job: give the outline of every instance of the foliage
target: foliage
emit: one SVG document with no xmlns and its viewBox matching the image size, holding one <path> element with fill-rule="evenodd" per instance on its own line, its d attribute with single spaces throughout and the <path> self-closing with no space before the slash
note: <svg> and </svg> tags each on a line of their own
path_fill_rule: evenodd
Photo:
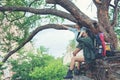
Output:
<svg viewBox="0 0 120 80">
<path fill-rule="evenodd" d="M 30 73 L 30 75 L 33 79 L 34 77 L 34 80 L 62 80 L 63 79 L 63 75 L 65 75 L 65 68 L 62 64 L 62 62 L 58 59 L 59 60 L 54 60 L 50 62 L 47 66 L 43 67 L 35 67 L 33 71 L 33 72 Z"/>
<path fill-rule="evenodd" d="M 42 49 L 37 49 L 39 50 L 43 50 L 43 51 L 38 51 L 38 53 L 34 53 L 34 55 L 32 52 L 28 52 L 26 55 L 22 53 L 20 53 L 24 55 L 20 56 L 19 57 L 17 60 L 11 60 L 11 63 L 13 67 L 12 66 L 12 71 L 15 72 L 15 73 L 12 78 L 12 80 L 15 80 L 19 78 L 22 80 L 62 80 L 63 76 L 64 74 L 65 76 L 65 66 L 63 66 L 62 61 L 61 59 L 56 59 L 53 57 L 49 55 L 45 54 L 43 54 L 44 51 L 42 47 Z"/>
<path fill-rule="evenodd" d="M 120 45 L 119 47 L 120 39 L 120 12 L 118 12 L 117 23 L 115 27 L 114 26 L 114 30 L 117 36 L 118 40 L 118 45 L 117 49 L 120 50 Z M 112 8 L 110 8 L 109 15 L 110 20 L 112 21 L 114 9 Z M 119 10 L 118 9 L 118 11 L 119 11 Z"/>
<path fill-rule="evenodd" d="M 115 30 L 116 34 L 117 33 L 119 41 L 120 39 L 120 13 L 119 11 L 118 15 L 117 28 Z"/>
<path fill-rule="evenodd" d="M 115 31 L 119 40 L 120 40 L 120 27 L 116 27 L 118 28 L 115 28 Z"/>
<path fill-rule="evenodd" d="M 74 39 L 69 41 L 69 44 L 74 50 L 76 46 L 76 41 Z"/>
<path fill-rule="evenodd" d="M 1 78 L 3 68 L 2 67 L 3 63 L 1 61 L 0 64 L 0 76 Z"/>
<path fill-rule="evenodd" d="M 119 51 L 120 49 L 120 45 L 119 47 L 120 39 L 120 11 L 118 9 L 117 17 L 118 15 L 117 19 L 116 23 L 117 21 L 117 23 L 114 28 L 114 30 L 117 36 L 118 40 L 118 47 L 117 47 Z M 109 15 L 110 20 L 112 21 L 114 10 L 113 8 L 110 8 Z M 120 6 L 120 3 L 119 4 Z"/>
<path fill-rule="evenodd" d="M 68 45 L 67 48 L 67 53 L 71 53 L 76 47 L 76 40 L 74 39 L 72 40 L 70 40 Z"/>
<path fill-rule="evenodd" d="M 119 39 L 120 35 L 119 37 L 120 33 L 120 12 L 118 12 L 117 24 L 116 25 L 114 29 L 114 30 L 116 33 Z M 109 15 L 110 20 L 112 21 L 114 9 L 110 8 Z M 119 11 L 119 10 L 118 9 L 118 11 Z"/>
<path fill-rule="evenodd" d="M 5 53 L 10 51 L 14 49 L 17 46 L 24 42 L 26 39 L 35 28 L 40 26 L 41 25 L 49 23 L 55 23 L 59 21 L 63 21 L 63 19 L 59 17 L 50 15 L 49 14 L 47 15 L 38 15 L 26 12 L 17 11 L 13 11 L 13 12 L 8 11 L 6 12 L 0 12 L 0 34 L 1 32 L 0 37 L 1 37 L 0 40 L 1 41 L 0 44 L 0 51 L 5 52 Z M 40 8 L 38 9 L 49 8 L 54 8 L 54 6 L 52 5 L 47 5 L 45 2 L 45 0 L 1 0 L 0 2 L 0 6 L 15 6 L 19 7 L 17 6 L 36 8 L 36 9 Z"/>
<path fill-rule="evenodd" d="M 3 62 L 0 62 L 0 78 L 1 78 L 1 77 L 3 74 L 3 70 L 7 68 L 7 66 L 4 66 Z M 0 80 L 1 80 L 1 79 L 0 79 Z"/>
</svg>

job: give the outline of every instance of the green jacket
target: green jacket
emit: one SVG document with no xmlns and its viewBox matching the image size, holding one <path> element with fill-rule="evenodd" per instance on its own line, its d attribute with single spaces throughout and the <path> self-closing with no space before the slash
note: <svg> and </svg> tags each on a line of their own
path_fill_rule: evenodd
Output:
<svg viewBox="0 0 120 80">
<path fill-rule="evenodd" d="M 83 49 L 84 57 L 85 57 L 85 61 L 89 63 L 93 61 L 95 58 L 95 54 L 93 49 L 94 47 L 92 39 L 89 37 L 81 37 L 83 38 L 79 37 L 81 38 L 77 38 L 77 40 L 79 43 L 81 49 Z"/>
</svg>

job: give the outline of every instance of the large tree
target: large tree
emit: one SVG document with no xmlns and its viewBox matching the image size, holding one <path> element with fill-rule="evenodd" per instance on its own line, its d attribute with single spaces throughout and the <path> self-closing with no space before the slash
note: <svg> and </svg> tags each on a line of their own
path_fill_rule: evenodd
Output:
<svg viewBox="0 0 120 80">
<path fill-rule="evenodd" d="M 114 4 L 111 4 L 111 1 L 113 0 L 92 0 L 96 6 L 97 10 L 97 21 L 93 20 L 82 12 L 71 0 L 45 0 L 47 4 L 54 4 L 54 6 L 59 5 L 68 11 L 69 12 L 63 12 L 65 11 L 58 10 L 55 8 L 39 8 L 40 1 L 44 1 L 42 0 L 23 0 L 15 0 L 17 1 L 11 0 L 7 0 L 5 1 L 3 0 L 2 4 L 1 2 L 0 11 L 3 16 L 4 14 L 3 20 L 5 17 L 8 21 L 10 16 L 8 14 L 12 13 L 13 16 L 9 19 L 11 19 L 10 22 L 16 21 L 16 20 L 22 23 L 24 21 L 23 17 L 25 17 L 26 12 L 32 13 L 36 15 L 49 15 L 49 14 L 61 17 L 62 18 L 67 19 L 71 21 L 80 25 L 82 25 L 91 29 L 95 34 L 99 32 L 103 32 L 105 35 L 105 39 L 113 45 L 116 50 L 117 47 L 117 37 L 114 31 L 114 27 L 116 27 L 117 21 L 117 15 L 120 9 L 119 3 L 120 5 L 120 0 L 114 0 Z M 43 30 L 46 29 L 52 28 L 60 30 L 61 30 L 65 29 L 61 26 L 63 25 L 51 24 L 47 24 L 36 28 L 29 36 L 25 36 L 24 38 L 17 47 L 9 51 L 8 53 L 3 60 L 4 63 L 10 56 L 21 48 L 35 36 L 38 32 Z M 109 14 L 109 10 L 111 6 L 113 10 L 112 20 L 111 18 L 110 20 Z M 27 30 L 26 27 L 22 27 L 22 31 L 24 31 L 24 28 Z M 20 14 L 14 15 L 17 12 L 21 12 Z M 34 19 L 33 17 L 33 21 L 31 21 L 28 23 L 34 22 L 35 17 Z M 38 5 L 33 7 L 32 5 L 34 5 L 36 4 Z M 18 15 L 23 15 L 20 17 L 16 16 Z M 19 40 L 18 36 L 15 40 Z M 41 19 L 40 16 L 37 20 Z M 22 25 L 21 27 L 24 25 L 21 24 L 19 25 Z M 15 16 L 15 20 L 14 18 Z M 81 2 L 82 4 L 82 1 Z M 11 3 L 13 4 L 10 4 Z"/>
</svg>

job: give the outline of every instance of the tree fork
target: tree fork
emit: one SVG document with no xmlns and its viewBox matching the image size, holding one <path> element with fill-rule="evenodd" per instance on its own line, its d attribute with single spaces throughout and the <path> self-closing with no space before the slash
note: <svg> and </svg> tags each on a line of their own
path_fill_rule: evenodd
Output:
<svg viewBox="0 0 120 80">
<path fill-rule="evenodd" d="M 68 0 L 46 0 L 47 3 L 52 4 L 57 4 L 61 6 L 71 13 L 74 18 L 76 19 L 78 24 L 82 24 L 84 26 L 89 28 L 95 33 L 97 33 L 95 28 L 94 23 L 97 23 L 97 21 L 91 19 L 86 15 L 78 8 L 70 1 Z M 66 5 L 66 3 L 67 3 L 67 4 Z"/>
</svg>

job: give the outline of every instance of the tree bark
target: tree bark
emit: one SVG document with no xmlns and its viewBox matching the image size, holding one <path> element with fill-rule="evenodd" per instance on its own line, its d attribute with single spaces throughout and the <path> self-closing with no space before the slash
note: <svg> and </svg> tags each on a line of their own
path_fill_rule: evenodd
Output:
<svg viewBox="0 0 120 80">
<path fill-rule="evenodd" d="M 4 7 L 0 7 L 0 10 L 1 12 L 8 11 L 12 12 L 11 11 L 13 12 L 16 11 L 28 12 L 41 15 L 45 15 L 49 14 L 58 16 L 69 20 L 76 23 L 77 21 L 72 15 L 63 11 L 58 10 L 54 9 L 48 9 L 50 8 L 42 9 L 36 9 L 28 7 L 24 7 L 10 6 L 12 7 L 2 6 Z"/>
<path fill-rule="evenodd" d="M 113 46 L 116 50 L 117 46 L 117 37 L 114 31 L 114 26 L 112 26 L 110 21 L 109 18 L 109 13 L 108 13 L 109 11 L 109 7 L 111 0 L 102 0 L 100 4 L 95 1 L 97 0 L 93 0 L 97 8 L 97 15 L 98 19 L 99 27 L 103 33 L 104 32 L 106 35 L 106 41 L 112 43 Z M 102 30 L 103 29 L 105 30 Z"/>
</svg>

